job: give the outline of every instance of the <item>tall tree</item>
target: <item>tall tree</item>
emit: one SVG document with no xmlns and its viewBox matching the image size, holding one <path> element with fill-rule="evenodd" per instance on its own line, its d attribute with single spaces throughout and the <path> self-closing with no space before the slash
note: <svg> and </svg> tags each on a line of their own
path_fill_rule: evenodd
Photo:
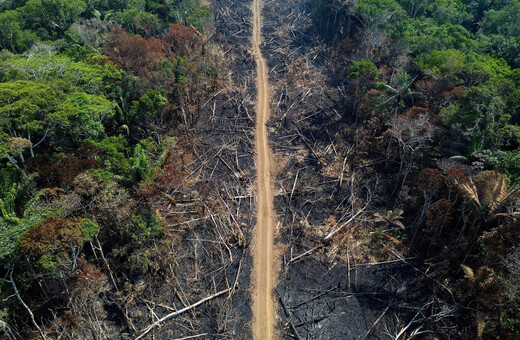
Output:
<svg viewBox="0 0 520 340">
<path fill-rule="evenodd" d="M 47 31 L 47 34 L 51 37 L 56 36 L 61 37 L 74 21 L 78 20 L 80 15 L 85 11 L 86 7 L 85 1 L 77 0 L 29 0 L 24 6 L 20 8 L 20 12 L 25 18 L 30 27 L 37 30 L 41 28 Z"/>
<path fill-rule="evenodd" d="M 22 30 L 22 19 L 19 13 L 13 10 L 8 10 L 0 14 L 0 50 L 5 49 L 15 52 L 22 52 L 29 48 L 32 43 L 38 39 L 35 33 L 28 30 Z"/>
<path fill-rule="evenodd" d="M 384 36 L 391 27 L 399 22 L 399 20 L 405 17 L 406 13 L 400 5 L 394 0 L 366 0 L 364 1 L 357 1 L 353 8 L 352 15 L 358 19 L 364 30 L 365 58 L 369 58 L 372 51 L 381 45 L 384 39 Z"/>
<path fill-rule="evenodd" d="M 12 138 L 22 138 L 27 140 L 30 144 L 29 148 L 32 156 L 34 156 L 34 148 L 43 142 L 49 135 L 49 134 L 64 117 L 54 113 L 53 110 L 57 103 L 56 94 L 50 86 L 28 81 L 15 81 L 17 82 L 0 83 L 0 134 L 8 135 Z M 17 165 L 13 157 L 7 151 L 6 155 L 13 164 Z M 22 164 L 25 166 L 25 162 L 22 151 L 18 155 Z"/>
<path fill-rule="evenodd" d="M 76 92 L 67 96 L 57 108 L 56 115 L 67 120 L 61 122 L 61 125 L 67 128 L 68 132 L 72 137 L 84 139 L 89 138 L 99 140 L 106 136 L 105 129 L 103 124 L 104 120 L 114 117 L 114 105 L 103 96 L 93 95 L 81 92 Z"/>
</svg>

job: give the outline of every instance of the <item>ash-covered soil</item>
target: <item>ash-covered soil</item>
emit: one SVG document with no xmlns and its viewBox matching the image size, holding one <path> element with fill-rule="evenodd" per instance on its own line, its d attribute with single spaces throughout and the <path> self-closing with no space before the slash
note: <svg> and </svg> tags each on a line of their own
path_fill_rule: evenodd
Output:
<svg viewBox="0 0 520 340">
<path fill-rule="evenodd" d="M 377 200 L 378 181 L 373 172 L 363 170 L 367 164 L 359 162 L 355 155 L 356 135 L 345 116 L 345 103 L 348 99 L 343 87 L 334 78 L 332 50 L 315 31 L 312 20 L 312 1 L 302 0 L 275 1 L 266 2 L 263 12 L 264 56 L 268 60 L 273 113 L 269 123 L 271 143 L 274 149 L 278 172 L 274 189 L 276 208 L 281 226 L 281 244 L 285 248 L 279 282 L 276 293 L 280 303 L 280 332 L 286 339 L 379 339 L 398 335 L 412 321 L 416 312 L 408 307 L 420 300 L 420 292 L 413 288 L 414 271 L 406 262 L 398 260 L 373 266 L 370 248 L 364 245 L 368 242 L 356 241 L 363 237 L 360 230 L 352 228 L 348 221 L 356 212 L 385 203 Z M 343 229 L 327 240 L 327 235 L 341 225 Z M 363 224 L 364 213 L 356 218 L 356 224 Z"/>
<path fill-rule="evenodd" d="M 215 32 L 206 32 L 211 38 L 208 48 L 212 50 L 219 66 L 219 88 L 211 96 L 200 101 L 196 108 L 192 108 L 193 124 L 189 129 L 177 129 L 171 132 L 176 138 L 176 144 L 169 153 L 182 178 L 169 192 L 176 201 L 170 204 L 166 199 L 160 212 L 168 221 L 168 235 L 171 242 L 168 247 L 162 246 L 155 255 L 161 279 L 144 287 L 139 286 L 141 279 L 135 278 L 136 291 L 128 296 L 128 317 L 133 320 L 135 330 L 112 334 L 112 338 L 125 339 L 134 338 L 154 322 L 172 312 L 186 307 L 223 290 L 229 291 L 161 324 L 146 335 L 147 339 L 199 338 L 204 339 L 251 339 L 251 312 L 250 279 L 252 264 L 250 241 L 255 222 L 254 184 L 255 72 L 256 65 L 251 53 L 250 39 L 252 34 L 250 1 L 215 0 L 211 5 L 215 20 Z"/>
</svg>

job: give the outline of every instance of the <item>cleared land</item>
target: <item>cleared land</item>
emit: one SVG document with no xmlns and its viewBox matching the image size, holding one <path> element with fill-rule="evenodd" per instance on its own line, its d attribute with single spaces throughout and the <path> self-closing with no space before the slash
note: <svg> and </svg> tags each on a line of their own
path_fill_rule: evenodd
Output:
<svg viewBox="0 0 520 340">
<path fill-rule="evenodd" d="M 271 186 L 271 151 L 269 147 L 266 127 L 266 123 L 269 117 L 269 96 L 267 76 L 267 66 L 261 52 L 260 45 L 262 40 L 261 29 L 260 0 L 253 0 L 253 18 L 254 22 L 252 43 L 257 62 L 257 113 L 255 138 L 257 177 L 257 221 L 255 231 L 254 269 L 253 318 L 253 335 L 255 339 L 273 339 L 276 312 L 273 294 L 275 280 L 274 259 L 274 225 L 275 215 L 273 211 L 273 194 Z"/>
</svg>

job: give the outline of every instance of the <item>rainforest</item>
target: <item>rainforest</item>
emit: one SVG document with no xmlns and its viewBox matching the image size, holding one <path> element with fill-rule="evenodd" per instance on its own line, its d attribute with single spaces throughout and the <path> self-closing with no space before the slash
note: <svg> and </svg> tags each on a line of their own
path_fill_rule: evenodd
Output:
<svg viewBox="0 0 520 340">
<path fill-rule="evenodd" d="M 123 339 L 520 339 L 520 0 L 0 0 L 0 339 Z"/>
</svg>

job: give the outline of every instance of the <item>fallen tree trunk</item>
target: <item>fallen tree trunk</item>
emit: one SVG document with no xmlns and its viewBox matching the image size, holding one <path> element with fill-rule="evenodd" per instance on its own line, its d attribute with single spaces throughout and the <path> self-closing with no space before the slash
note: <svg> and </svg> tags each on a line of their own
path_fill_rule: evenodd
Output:
<svg viewBox="0 0 520 340">
<path fill-rule="evenodd" d="M 303 340 L 298 331 L 292 320 L 293 316 L 285 304 L 279 292 L 275 289 L 275 291 L 279 298 L 279 301 L 283 309 L 286 316 L 286 318 L 292 329 L 294 334 L 294 337 L 298 340 Z"/>
<path fill-rule="evenodd" d="M 367 208 L 368 204 L 367 203 L 364 207 L 357 212 L 348 220 L 339 227 L 331 231 L 324 239 L 324 240 L 328 240 L 338 232 L 340 231 L 346 226 L 353 221 Z"/>
<path fill-rule="evenodd" d="M 229 292 L 232 288 L 227 289 L 223 290 L 212 295 L 202 299 L 197 302 L 182 309 L 171 313 L 163 317 L 145 328 L 141 331 L 141 335 L 136 338 L 135 340 L 143 339 L 152 329 L 158 326 L 162 323 L 170 319 L 186 312 L 212 299 L 222 295 Z"/>
</svg>

